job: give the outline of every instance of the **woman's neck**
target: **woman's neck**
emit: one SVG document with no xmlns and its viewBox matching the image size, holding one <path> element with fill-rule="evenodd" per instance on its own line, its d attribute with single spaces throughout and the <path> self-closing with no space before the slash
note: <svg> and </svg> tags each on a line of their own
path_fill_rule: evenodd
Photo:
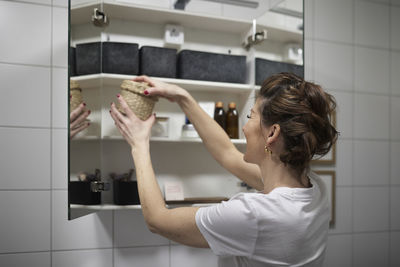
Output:
<svg viewBox="0 0 400 267">
<path fill-rule="evenodd" d="M 263 192 L 267 194 L 277 187 L 283 187 L 300 188 L 309 187 L 309 182 L 307 177 L 300 177 L 292 170 L 279 160 L 270 159 L 266 159 L 259 164 L 263 181 L 264 183 L 264 188 Z"/>
</svg>

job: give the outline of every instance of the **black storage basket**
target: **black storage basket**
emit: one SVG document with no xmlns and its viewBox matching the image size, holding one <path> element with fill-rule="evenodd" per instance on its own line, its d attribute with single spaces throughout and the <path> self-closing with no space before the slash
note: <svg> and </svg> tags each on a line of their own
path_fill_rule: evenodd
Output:
<svg viewBox="0 0 400 267">
<path fill-rule="evenodd" d="M 93 43 L 76 44 L 76 71 L 77 75 L 84 75 L 102 73 L 124 74 L 129 75 L 135 75 L 139 74 L 139 53 L 138 44 L 132 43 L 106 42 L 102 43 L 98 41 Z"/>
<path fill-rule="evenodd" d="M 92 192 L 91 187 L 91 183 L 93 182 L 77 181 L 70 181 L 69 184 L 69 202 L 72 204 L 93 205 L 97 205 L 101 203 L 101 192 Z"/>
<path fill-rule="evenodd" d="M 103 56 L 102 61 L 102 72 L 105 73 L 123 74 L 130 75 L 135 75 L 139 74 L 139 51 L 138 44 L 134 43 L 107 42 L 106 42 L 102 43 L 102 52 Z"/>
<path fill-rule="evenodd" d="M 140 203 L 137 185 L 137 181 L 124 181 L 114 180 L 113 185 L 113 194 L 114 204 L 119 205 L 139 205 Z"/>
<path fill-rule="evenodd" d="M 149 46 L 142 46 L 140 49 L 140 75 L 146 75 L 156 77 L 176 78 L 177 60 L 177 50 L 170 48 L 155 47 Z"/>
<path fill-rule="evenodd" d="M 76 74 L 81 75 L 96 74 L 101 72 L 101 42 L 94 42 L 92 43 L 85 43 L 76 45 Z"/>
<path fill-rule="evenodd" d="M 70 47 L 69 50 L 69 66 L 70 76 L 76 76 L 76 48 L 72 47 Z"/>
<path fill-rule="evenodd" d="M 178 78 L 185 79 L 199 80 L 223 82 L 238 83 L 246 83 L 246 56 L 227 55 L 223 54 L 212 53 L 188 50 L 182 50 L 178 55 Z"/>
<path fill-rule="evenodd" d="M 275 74 L 283 72 L 291 72 L 301 77 L 304 77 L 304 70 L 303 66 L 288 63 L 282 62 L 273 61 L 265 59 L 260 58 L 256 58 L 255 64 L 257 65 L 255 66 L 256 72 L 256 77 L 255 77 L 257 86 L 258 85 L 262 85 L 265 79 L 266 79 L 272 75 Z"/>
</svg>

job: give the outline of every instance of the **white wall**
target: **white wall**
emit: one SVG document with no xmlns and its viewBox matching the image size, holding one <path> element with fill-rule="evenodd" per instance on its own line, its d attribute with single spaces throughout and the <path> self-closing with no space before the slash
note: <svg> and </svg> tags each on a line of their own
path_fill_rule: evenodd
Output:
<svg viewBox="0 0 400 267">
<path fill-rule="evenodd" d="M 0 20 L 2 39 L 0 43 L 0 152 L 0 266 L 98 266 L 102 267 L 141 266 L 216 266 L 216 258 L 209 251 L 178 246 L 149 232 L 139 211 L 108 211 L 67 222 L 67 168 L 66 164 L 67 142 L 67 8 L 65 0 L 40 0 L 10 1 L 0 0 Z M 326 266 L 399 266 L 400 224 L 400 212 L 396 204 L 400 202 L 400 94 L 400 0 L 367 1 L 355 0 L 306 0 L 305 48 L 306 46 L 306 78 L 319 82 L 338 99 L 338 125 L 341 132 L 337 150 L 337 206 L 336 227 L 330 231 Z"/>
<path fill-rule="evenodd" d="M 325 266 L 339 267 L 352 266 L 400 266 L 399 246 L 400 242 L 400 211 L 397 205 L 400 201 L 400 119 L 400 30 L 400 1 L 388 0 L 375 1 L 347 0 L 306 0 L 305 12 L 306 16 L 305 31 L 306 78 L 313 80 L 321 84 L 336 97 L 338 104 L 338 125 L 341 136 L 338 142 L 336 171 L 337 175 L 337 220 L 336 227 L 330 231 L 326 262 Z"/>
</svg>

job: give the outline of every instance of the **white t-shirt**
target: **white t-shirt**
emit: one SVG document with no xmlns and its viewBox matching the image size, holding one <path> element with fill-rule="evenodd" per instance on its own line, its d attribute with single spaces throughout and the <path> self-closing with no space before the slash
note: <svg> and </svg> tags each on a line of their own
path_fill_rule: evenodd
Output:
<svg viewBox="0 0 400 267">
<path fill-rule="evenodd" d="M 299 188 L 277 187 L 268 194 L 258 193 L 239 193 L 226 202 L 213 206 L 201 208 L 196 212 L 196 224 L 214 253 L 219 256 L 219 266 L 250 266 L 254 267 L 263 266 L 322 266 L 325 252 L 329 222 L 329 209 L 326 188 L 321 179 L 312 172 L 308 175 L 313 186 L 309 188 Z"/>
</svg>

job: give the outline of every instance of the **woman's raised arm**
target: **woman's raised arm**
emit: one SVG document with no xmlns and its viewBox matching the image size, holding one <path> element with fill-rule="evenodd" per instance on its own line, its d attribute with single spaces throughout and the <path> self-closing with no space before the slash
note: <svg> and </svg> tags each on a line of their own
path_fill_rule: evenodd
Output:
<svg viewBox="0 0 400 267">
<path fill-rule="evenodd" d="M 225 132 L 198 104 L 195 100 L 186 90 L 175 85 L 169 84 L 144 76 L 139 76 L 134 80 L 140 82 L 145 82 L 149 83 L 150 87 L 145 94 L 164 97 L 173 102 L 177 102 L 192 124 L 193 124 L 207 149 L 217 162 L 223 167 L 249 185 L 258 190 L 263 190 L 263 184 L 261 179 L 261 175 L 258 165 L 247 163 L 243 160 L 243 154 L 234 146 L 229 137 Z"/>
</svg>

